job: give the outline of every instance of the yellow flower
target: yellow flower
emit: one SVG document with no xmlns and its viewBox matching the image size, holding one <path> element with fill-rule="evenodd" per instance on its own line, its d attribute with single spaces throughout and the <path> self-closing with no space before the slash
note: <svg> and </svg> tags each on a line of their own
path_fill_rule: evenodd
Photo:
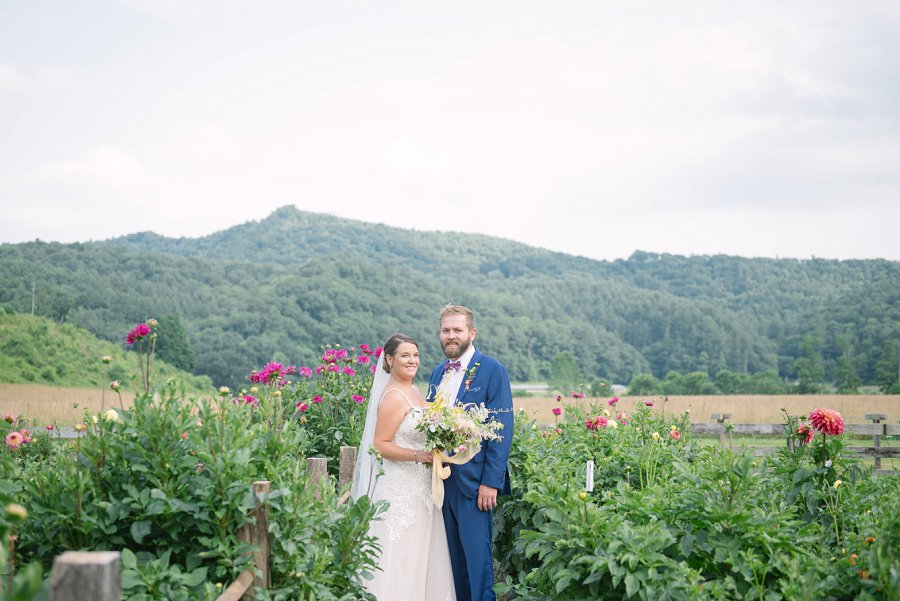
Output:
<svg viewBox="0 0 900 601">
<path fill-rule="evenodd" d="M 280 390 L 276 390 L 272 393 L 273 395 L 273 396 L 277 398 L 282 396 L 282 392 Z"/>
<path fill-rule="evenodd" d="M 842 480 L 836 480 L 833 486 L 835 490 L 839 489 L 842 484 Z"/>
<path fill-rule="evenodd" d="M 258 387 L 254 386 L 250 388 L 250 393 L 255 395 L 256 394 L 258 393 Z"/>
<path fill-rule="evenodd" d="M 152 318 L 147 320 L 147 325 L 151 327 L 155 327 L 158 325 L 158 321 Z"/>
<path fill-rule="evenodd" d="M 586 491 L 581 491 L 579 494 L 579 498 L 583 501 L 587 499 L 588 495 Z"/>
<path fill-rule="evenodd" d="M 25 520 L 27 518 L 28 512 L 24 506 L 15 503 L 11 503 L 6 506 L 6 512 L 8 517 L 14 520 L 19 521 Z"/>
<path fill-rule="evenodd" d="M 654 440 L 658 440 L 660 437 L 660 436 L 659 432 L 653 432 L 652 437 Z"/>
<path fill-rule="evenodd" d="M 106 355 L 101 357 L 101 362 L 104 364 L 110 364 L 112 361 L 112 357 L 108 355 Z"/>
<path fill-rule="evenodd" d="M 221 386 L 218 390 L 219 394 L 223 396 L 228 396 L 226 395 L 230 394 L 230 389 L 226 386 Z"/>
<path fill-rule="evenodd" d="M 673 424 L 670 428 L 670 431 L 674 431 L 677 430 L 677 426 Z"/>
<path fill-rule="evenodd" d="M 86 425 L 82 423 L 77 423 L 74 427 L 75 431 L 78 432 L 82 432 L 86 431 Z"/>
<path fill-rule="evenodd" d="M 104 421 L 118 421 L 119 417 L 118 413 L 112 408 L 104 413 Z"/>
</svg>

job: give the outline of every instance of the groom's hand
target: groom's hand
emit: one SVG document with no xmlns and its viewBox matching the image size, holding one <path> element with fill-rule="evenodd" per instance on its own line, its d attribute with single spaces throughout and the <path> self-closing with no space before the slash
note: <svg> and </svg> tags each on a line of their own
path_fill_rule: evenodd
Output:
<svg viewBox="0 0 900 601">
<path fill-rule="evenodd" d="M 480 511 L 491 511 L 497 506 L 498 489 L 487 486 L 483 484 L 479 486 L 477 504 Z"/>
</svg>

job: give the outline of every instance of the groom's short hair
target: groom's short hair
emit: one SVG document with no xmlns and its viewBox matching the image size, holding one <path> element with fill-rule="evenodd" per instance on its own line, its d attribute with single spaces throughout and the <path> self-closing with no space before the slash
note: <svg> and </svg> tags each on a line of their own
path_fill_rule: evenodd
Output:
<svg viewBox="0 0 900 601">
<path fill-rule="evenodd" d="M 458 305 L 448 304 L 441 310 L 439 318 L 441 321 L 445 316 L 452 315 L 463 315 L 466 319 L 467 326 L 471 331 L 475 326 L 475 316 L 473 311 L 467 307 Z"/>
</svg>

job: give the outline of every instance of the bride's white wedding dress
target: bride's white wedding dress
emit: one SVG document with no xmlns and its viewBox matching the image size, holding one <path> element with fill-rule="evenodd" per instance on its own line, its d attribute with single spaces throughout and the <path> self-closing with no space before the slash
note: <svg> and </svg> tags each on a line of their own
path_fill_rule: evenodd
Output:
<svg viewBox="0 0 900 601">
<path fill-rule="evenodd" d="M 367 591 L 372 592 L 379 601 L 455 601 L 453 578 L 442 512 L 434 507 L 431 489 L 431 465 L 416 462 L 383 460 L 383 475 L 377 478 L 371 497 L 374 501 L 387 500 L 390 508 L 370 524 L 370 533 L 377 537 L 381 553 L 374 578 L 364 584 Z M 423 410 L 415 407 L 407 400 L 410 408 L 396 431 L 393 442 L 399 446 L 423 451 L 425 443 L 425 434 L 415 429 Z"/>
</svg>

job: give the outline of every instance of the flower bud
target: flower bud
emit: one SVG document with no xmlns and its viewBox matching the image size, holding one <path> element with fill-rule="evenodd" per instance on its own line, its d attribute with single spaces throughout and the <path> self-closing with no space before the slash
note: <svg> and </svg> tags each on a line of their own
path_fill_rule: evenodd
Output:
<svg viewBox="0 0 900 601">
<path fill-rule="evenodd" d="M 28 517 L 28 512 L 26 508 L 21 505 L 15 503 L 11 503 L 6 506 L 6 511 L 8 518 L 14 521 L 23 521 Z"/>
</svg>

